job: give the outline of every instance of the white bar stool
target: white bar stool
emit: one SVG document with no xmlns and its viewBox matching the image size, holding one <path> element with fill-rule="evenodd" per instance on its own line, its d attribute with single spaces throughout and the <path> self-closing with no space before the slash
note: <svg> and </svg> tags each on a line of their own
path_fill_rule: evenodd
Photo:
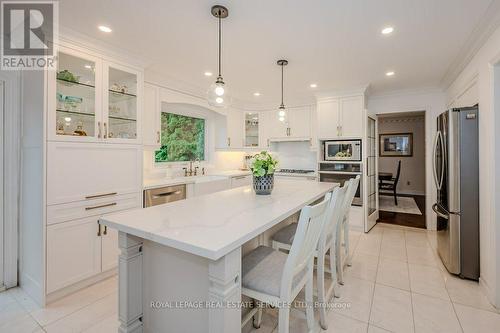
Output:
<svg viewBox="0 0 500 333">
<path fill-rule="evenodd" d="M 343 210 L 344 214 L 339 225 L 338 231 L 339 241 L 343 231 L 344 243 L 344 251 L 342 251 L 342 242 L 338 241 L 336 245 L 337 265 L 338 284 L 344 285 L 343 276 L 343 270 L 345 265 L 351 266 L 352 262 L 351 263 L 349 236 L 349 212 L 360 181 L 360 174 L 355 178 L 351 178 L 349 181 L 348 189 L 345 197 Z M 343 256 L 345 259 L 344 261 Z"/>
<path fill-rule="evenodd" d="M 296 234 L 288 255 L 284 253 L 261 245 L 242 258 L 242 294 L 258 301 L 258 307 L 247 314 L 242 321 L 243 327 L 250 319 L 254 318 L 254 327 L 260 327 L 262 316 L 262 302 L 278 307 L 279 311 L 278 333 L 289 333 L 289 320 L 291 304 L 301 290 L 305 287 L 306 313 L 307 324 L 310 332 L 314 329 L 313 284 L 314 255 L 325 221 L 325 214 L 333 194 L 328 192 L 323 201 L 313 206 L 307 206 L 302 209 L 299 219 Z"/>
<path fill-rule="evenodd" d="M 327 328 L 325 303 L 330 300 L 334 293 L 336 297 L 340 297 L 337 281 L 337 256 L 335 252 L 336 244 L 340 241 L 338 235 L 339 225 L 344 216 L 344 202 L 348 187 L 348 182 L 341 188 L 336 188 L 332 195 L 332 198 L 325 214 L 325 222 L 323 230 L 320 237 L 315 255 L 317 258 L 317 282 L 318 300 L 323 306 L 320 307 L 320 322 L 321 326 L 325 331 Z M 293 223 L 283 228 L 273 235 L 273 239 L 272 246 L 277 250 L 289 250 L 294 240 L 297 224 Z M 329 271 L 332 281 L 328 290 L 325 290 L 325 267 L 326 255 L 329 251 Z"/>
</svg>

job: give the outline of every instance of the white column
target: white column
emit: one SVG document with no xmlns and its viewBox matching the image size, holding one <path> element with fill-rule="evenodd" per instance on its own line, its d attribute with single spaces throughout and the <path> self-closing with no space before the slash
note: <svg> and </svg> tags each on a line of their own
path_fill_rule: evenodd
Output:
<svg viewBox="0 0 500 333">
<path fill-rule="evenodd" d="M 209 292 L 209 302 L 221 305 L 214 308 L 210 308 L 209 313 L 209 333 L 232 333 L 241 331 L 241 309 L 237 306 L 241 300 L 241 248 L 238 248 L 220 259 L 209 263 L 209 279 L 210 283 Z"/>
<path fill-rule="evenodd" d="M 132 236 L 120 231 L 119 234 L 119 247 L 121 251 L 119 258 L 119 318 L 120 326 L 118 331 L 121 333 L 143 333 L 143 325 L 142 321 L 143 313 L 142 283 L 143 265 L 142 240 L 138 237 Z"/>
</svg>

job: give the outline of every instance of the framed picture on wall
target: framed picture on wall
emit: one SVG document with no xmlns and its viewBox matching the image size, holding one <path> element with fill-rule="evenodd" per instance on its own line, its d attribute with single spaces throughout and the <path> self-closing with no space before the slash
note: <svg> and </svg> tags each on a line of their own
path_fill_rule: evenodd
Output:
<svg viewBox="0 0 500 333">
<path fill-rule="evenodd" d="M 380 147 L 379 151 L 381 157 L 409 157 L 413 156 L 413 133 L 392 133 L 390 134 L 380 134 Z"/>
</svg>

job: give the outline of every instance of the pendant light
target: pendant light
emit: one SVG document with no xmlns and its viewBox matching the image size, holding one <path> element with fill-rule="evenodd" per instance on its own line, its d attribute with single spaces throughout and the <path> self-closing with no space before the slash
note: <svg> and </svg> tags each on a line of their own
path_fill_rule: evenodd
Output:
<svg viewBox="0 0 500 333">
<path fill-rule="evenodd" d="M 286 60 L 278 60 L 277 63 L 281 68 L 281 105 L 279 106 L 279 110 L 278 114 L 279 118 L 279 121 L 284 122 L 286 117 L 286 114 L 284 102 L 284 66 L 288 65 L 288 61 Z"/>
<path fill-rule="evenodd" d="M 216 81 L 209 88 L 207 95 L 207 99 L 209 104 L 216 107 L 226 107 L 230 104 L 231 100 L 228 87 L 224 81 L 221 72 L 221 34 L 222 36 L 221 27 L 221 23 L 222 19 L 228 17 L 228 10 L 226 7 L 219 5 L 214 5 L 211 9 L 212 15 L 218 19 L 218 75 Z"/>
</svg>

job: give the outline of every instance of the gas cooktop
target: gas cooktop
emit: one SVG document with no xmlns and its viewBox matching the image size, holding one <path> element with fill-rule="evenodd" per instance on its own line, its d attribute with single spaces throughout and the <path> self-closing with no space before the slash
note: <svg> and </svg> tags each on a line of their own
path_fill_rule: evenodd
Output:
<svg viewBox="0 0 500 333">
<path fill-rule="evenodd" d="M 286 173 L 303 174 L 313 173 L 316 171 L 312 170 L 294 169 L 280 169 L 275 172 L 282 173 Z"/>
</svg>

